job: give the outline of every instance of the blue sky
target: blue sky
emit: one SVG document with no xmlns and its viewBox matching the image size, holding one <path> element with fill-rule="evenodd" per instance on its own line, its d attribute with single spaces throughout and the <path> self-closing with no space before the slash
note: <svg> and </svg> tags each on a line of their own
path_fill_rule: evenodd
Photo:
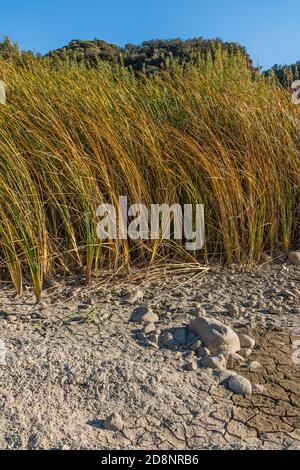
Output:
<svg viewBox="0 0 300 470">
<path fill-rule="evenodd" d="M 253 59 L 265 68 L 277 63 L 290 63 L 300 60 L 300 0 L 144 0 L 11 0 L 0 3 L 0 36 L 9 35 L 20 44 L 22 49 L 29 49 L 44 53 L 51 49 L 61 47 L 73 39 L 89 39 L 98 38 L 121 45 L 128 43 L 138 43 L 150 38 L 172 38 L 176 37 L 187 38 L 202 36 L 206 38 L 219 37 L 225 40 L 239 42 L 245 46 Z"/>
</svg>

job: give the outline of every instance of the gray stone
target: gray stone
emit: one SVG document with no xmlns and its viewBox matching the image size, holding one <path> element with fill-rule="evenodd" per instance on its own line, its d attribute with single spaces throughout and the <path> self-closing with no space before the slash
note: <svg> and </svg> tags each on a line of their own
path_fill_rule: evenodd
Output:
<svg viewBox="0 0 300 470">
<path fill-rule="evenodd" d="M 244 334 L 240 334 L 239 336 L 240 344 L 242 349 L 253 349 L 255 346 L 255 340 L 249 336 Z"/>
<path fill-rule="evenodd" d="M 293 265 L 300 266 L 300 251 L 296 252 L 293 252 L 289 253 L 288 258 L 289 263 Z"/>
<path fill-rule="evenodd" d="M 194 316 L 198 318 L 199 317 L 206 317 L 206 310 L 202 307 L 198 307 L 195 309 L 195 313 Z"/>
<path fill-rule="evenodd" d="M 189 345 L 190 345 L 194 344 L 197 339 L 196 334 L 191 331 L 189 331 L 187 335 L 187 340 L 186 340 Z"/>
<path fill-rule="evenodd" d="M 16 322 L 18 318 L 18 317 L 14 315 L 11 315 L 7 317 L 7 321 L 12 322 Z"/>
<path fill-rule="evenodd" d="M 210 356 L 210 352 L 207 348 L 201 347 L 200 347 L 197 352 L 197 357 L 201 359 L 202 358 L 204 358 Z"/>
<path fill-rule="evenodd" d="M 183 328 L 178 328 L 174 329 L 173 334 L 173 336 L 174 340 L 178 342 L 182 346 L 186 344 L 187 336 L 187 332 L 186 328 L 181 327 Z"/>
<path fill-rule="evenodd" d="M 276 307 L 275 305 L 271 305 L 269 308 L 269 314 L 274 315 L 280 315 L 282 312 L 282 308 L 280 307 Z"/>
<path fill-rule="evenodd" d="M 221 369 L 218 371 L 218 375 L 220 383 L 227 383 L 227 385 L 229 380 L 232 376 L 236 376 L 237 374 L 235 371 L 223 369 Z"/>
<path fill-rule="evenodd" d="M 234 393 L 244 395 L 251 395 L 252 393 L 252 386 L 249 380 L 242 376 L 238 375 L 236 376 L 232 376 L 229 380 L 228 385 L 229 389 L 233 391 Z"/>
<path fill-rule="evenodd" d="M 249 348 L 245 349 L 247 348 L 243 348 L 239 351 L 239 355 L 245 359 L 247 359 L 252 353 L 253 352 L 252 349 Z"/>
<path fill-rule="evenodd" d="M 218 354 L 222 352 L 229 352 L 234 353 L 240 351 L 240 342 L 238 336 L 229 326 L 225 325 L 220 322 L 216 320 L 202 317 L 200 317 L 191 321 L 190 326 L 191 331 L 195 332 L 201 341 L 203 346 L 209 349 L 212 354 Z"/>
<path fill-rule="evenodd" d="M 263 369 L 263 367 L 259 362 L 255 361 L 254 361 L 250 363 L 249 368 L 250 372 L 256 372 L 262 369 Z"/>
<path fill-rule="evenodd" d="M 146 334 L 154 333 L 156 331 L 156 327 L 154 323 L 148 323 L 150 324 L 146 324 L 143 329 L 143 333 Z"/>
<path fill-rule="evenodd" d="M 155 334 L 150 334 L 147 339 L 148 339 L 148 341 L 152 343 L 157 345 L 159 340 L 159 335 Z"/>
<path fill-rule="evenodd" d="M 168 332 L 166 333 L 161 334 L 160 338 L 160 342 L 162 345 L 166 345 L 167 344 L 171 341 L 173 341 L 173 337 L 172 333 Z"/>
<path fill-rule="evenodd" d="M 115 412 L 105 420 L 103 425 L 106 430 L 117 431 L 122 431 L 123 427 L 124 429 L 124 424 L 122 419 L 120 415 L 119 414 Z"/>
<path fill-rule="evenodd" d="M 227 304 L 225 307 L 228 312 L 230 316 L 234 317 L 238 317 L 240 313 L 240 310 L 238 306 L 234 304 Z"/>
<path fill-rule="evenodd" d="M 245 362 L 245 359 L 237 353 L 223 353 L 224 358 L 226 359 L 227 365 L 228 368 L 232 369 L 237 366 L 239 366 Z"/>
<path fill-rule="evenodd" d="M 152 309 L 146 306 L 140 306 L 136 308 L 135 308 L 132 314 L 132 321 L 140 323 L 148 323 L 152 324 L 158 322 L 159 320 L 158 316 L 152 311 Z"/>
<path fill-rule="evenodd" d="M 201 359 L 201 364 L 203 367 L 207 367 L 207 368 L 220 370 L 222 369 L 226 369 L 226 360 L 222 354 L 221 354 L 217 356 L 208 356 Z"/>
<path fill-rule="evenodd" d="M 260 263 L 263 264 L 270 264 L 273 260 L 273 258 L 267 254 L 266 253 L 262 253 L 261 257 L 260 258 Z"/>
<path fill-rule="evenodd" d="M 143 291 L 139 290 L 135 290 L 137 291 L 130 292 L 126 294 L 123 300 L 127 303 L 132 305 L 142 300 L 144 296 L 144 295 Z"/>
<path fill-rule="evenodd" d="M 186 370 L 189 371 L 193 371 L 197 370 L 197 366 L 196 362 L 192 361 L 191 361 L 187 363 L 186 366 Z"/>
<path fill-rule="evenodd" d="M 200 340 L 196 340 L 192 345 L 191 347 L 191 351 L 198 351 L 202 346 L 202 342 Z"/>
</svg>

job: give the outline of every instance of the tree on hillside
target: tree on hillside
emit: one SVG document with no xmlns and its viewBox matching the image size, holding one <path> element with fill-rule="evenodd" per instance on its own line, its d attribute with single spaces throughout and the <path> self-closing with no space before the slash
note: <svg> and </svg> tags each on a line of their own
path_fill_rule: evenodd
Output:
<svg viewBox="0 0 300 470">
<path fill-rule="evenodd" d="M 271 69 L 264 73 L 268 76 L 275 74 L 275 75 L 281 84 L 285 87 L 291 87 L 292 83 L 295 81 L 300 79 L 300 61 L 299 61 L 294 64 L 290 65 L 281 65 L 275 64 Z"/>
<path fill-rule="evenodd" d="M 14 60 L 20 57 L 20 52 L 18 44 L 13 42 L 7 35 L 0 44 L 0 58 L 4 59 L 5 60 Z"/>
<path fill-rule="evenodd" d="M 244 55 L 247 59 L 249 66 L 253 65 L 245 49 L 237 43 L 230 43 L 224 42 L 220 39 L 208 40 L 201 38 L 197 38 L 184 41 L 180 39 L 164 40 L 152 40 L 146 41 L 139 45 L 129 44 L 122 48 L 104 41 L 95 39 L 91 41 L 73 40 L 66 46 L 60 49 L 50 51 L 47 55 L 55 62 L 62 60 L 76 61 L 78 63 L 83 63 L 93 66 L 99 60 L 121 63 L 137 72 L 144 71 L 151 75 L 161 70 L 167 63 L 171 59 L 175 59 L 181 63 L 195 61 L 200 55 L 203 56 L 210 54 L 213 58 L 219 48 L 233 55 L 238 54 Z"/>
</svg>

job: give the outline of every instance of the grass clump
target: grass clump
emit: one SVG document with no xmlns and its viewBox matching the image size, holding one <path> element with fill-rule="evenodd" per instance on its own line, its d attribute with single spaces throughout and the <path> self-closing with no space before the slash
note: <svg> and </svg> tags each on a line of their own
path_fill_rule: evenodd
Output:
<svg viewBox="0 0 300 470">
<path fill-rule="evenodd" d="M 43 279 L 59 271 L 70 273 L 84 268 L 87 280 L 104 265 L 113 268 L 138 262 L 151 262 L 160 258 L 191 259 L 179 242 L 117 240 L 102 244 L 96 235 L 96 207 L 103 202 L 117 205 L 119 195 L 126 195 L 130 203 L 204 203 L 206 215 L 206 238 L 204 251 L 200 255 L 206 260 L 211 256 L 218 257 L 222 262 L 255 263 L 264 250 L 271 253 L 276 249 L 288 250 L 299 246 L 300 212 L 299 184 L 300 180 L 300 108 L 292 104 L 290 94 L 275 83 L 253 72 L 242 55 L 231 56 L 220 50 L 212 60 L 209 56 L 195 64 L 180 65 L 171 61 L 162 74 L 154 78 L 138 77 L 121 66 L 102 63 L 95 69 L 64 63 L 54 67 L 46 60 L 28 59 L 24 65 L 0 61 L 0 78 L 8 84 L 8 102 L 0 108 L 0 261 L 3 272 L 8 271 L 17 292 L 21 295 L 24 279 L 31 277 L 37 299 L 41 296 Z"/>
</svg>

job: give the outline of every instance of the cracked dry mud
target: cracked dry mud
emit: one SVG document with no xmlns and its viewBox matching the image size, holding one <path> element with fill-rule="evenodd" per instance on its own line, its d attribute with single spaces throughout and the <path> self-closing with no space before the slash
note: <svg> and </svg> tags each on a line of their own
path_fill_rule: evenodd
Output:
<svg viewBox="0 0 300 470">
<path fill-rule="evenodd" d="M 6 365 L 0 366 L 0 449 L 223 449 L 300 449 L 300 363 L 295 358 L 295 341 L 300 338 L 299 285 L 300 268 L 284 265 L 259 267 L 254 271 L 213 269 L 203 274 L 191 274 L 169 275 L 164 278 L 130 282 L 114 279 L 109 283 L 98 283 L 88 288 L 78 287 L 77 280 L 57 281 L 45 293 L 42 305 L 36 307 L 30 289 L 20 301 L 9 287 L 0 289 L 0 338 L 6 347 Z M 143 304 L 151 307 L 158 314 L 160 331 L 188 324 L 197 305 L 204 308 L 208 317 L 215 318 L 231 326 L 239 333 L 246 333 L 256 339 L 256 346 L 248 361 L 257 361 L 264 367 L 255 372 L 249 372 L 246 364 L 234 369 L 255 384 L 262 384 L 266 390 L 247 397 L 232 393 L 220 380 L 218 372 L 202 368 L 190 372 L 185 369 L 186 357 L 190 351 L 160 349 L 144 344 L 138 340 L 140 326 L 129 321 L 134 307 L 122 302 L 122 293 L 132 291 L 138 287 L 144 292 Z M 121 413 L 125 429 L 120 433 L 103 429 L 103 421 L 114 411 Z M 225 304 L 235 302 L 242 310 L 234 319 L 226 311 Z M 280 314 L 269 313 L 277 308 Z"/>
</svg>

